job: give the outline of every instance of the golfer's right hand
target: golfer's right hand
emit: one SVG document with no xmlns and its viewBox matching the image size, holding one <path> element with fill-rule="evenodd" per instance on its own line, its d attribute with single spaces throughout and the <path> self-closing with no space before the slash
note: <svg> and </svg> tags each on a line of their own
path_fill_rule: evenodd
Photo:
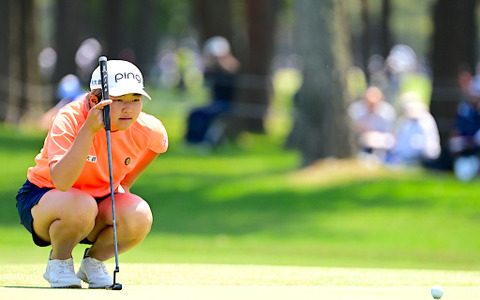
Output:
<svg viewBox="0 0 480 300">
<path fill-rule="evenodd" d="M 84 126 L 86 126 L 92 133 L 96 133 L 97 132 L 104 127 L 103 114 L 103 107 L 112 103 L 113 101 L 109 99 L 100 102 L 91 108 L 89 112 Z"/>
</svg>

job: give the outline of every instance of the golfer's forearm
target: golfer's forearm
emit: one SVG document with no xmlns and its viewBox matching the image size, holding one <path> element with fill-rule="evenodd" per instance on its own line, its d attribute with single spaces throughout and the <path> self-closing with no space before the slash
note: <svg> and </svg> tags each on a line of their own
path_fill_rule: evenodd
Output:
<svg viewBox="0 0 480 300">
<path fill-rule="evenodd" d="M 57 162 L 51 165 L 50 170 L 52 181 L 55 187 L 61 191 L 65 191 L 71 188 L 80 175 L 85 164 L 87 156 L 93 141 L 94 134 L 82 127 L 79 132 L 72 145 L 65 155 Z"/>
</svg>

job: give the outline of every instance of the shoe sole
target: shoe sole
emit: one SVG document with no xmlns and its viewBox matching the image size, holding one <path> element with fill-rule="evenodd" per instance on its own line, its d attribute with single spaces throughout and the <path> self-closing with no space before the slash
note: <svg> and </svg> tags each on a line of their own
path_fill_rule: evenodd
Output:
<svg viewBox="0 0 480 300">
<path fill-rule="evenodd" d="M 60 285 L 52 284 L 49 277 L 44 275 L 45 276 L 43 276 L 46 281 L 50 283 L 51 288 L 63 288 L 67 289 L 72 288 L 72 289 L 77 288 L 82 288 L 81 283 L 81 282 L 77 284 L 64 285 Z"/>
<path fill-rule="evenodd" d="M 51 288 L 66 289 L 81 289 L 81 285 L 79 285 L 73 284 L 75 285 L 63 286 L 55 286 L 51 285 Z"/>
</svg>

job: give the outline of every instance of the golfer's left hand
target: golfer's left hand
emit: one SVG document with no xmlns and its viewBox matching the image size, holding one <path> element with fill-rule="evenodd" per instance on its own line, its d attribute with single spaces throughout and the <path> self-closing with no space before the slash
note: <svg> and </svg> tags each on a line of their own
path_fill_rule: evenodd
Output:
<svg viewBox="0 0 480 300">
<path fill-rule="evenodd" d="M 84 125 L 87 129 L 91 130 L 92 134 L 97 132 L 104 127 L 103 114 L 103 107 L 112 103 L 113 101 L 109 99 L 102 101 L 97 104 L 91 108 L 87 117 L 86 121 Z"/>
</svg>

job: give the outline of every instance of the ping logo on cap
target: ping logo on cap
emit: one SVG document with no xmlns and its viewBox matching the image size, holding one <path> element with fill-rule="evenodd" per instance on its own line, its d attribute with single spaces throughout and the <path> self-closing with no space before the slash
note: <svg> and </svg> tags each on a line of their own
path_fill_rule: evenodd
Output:
<svg viewBox="0 0 480 300">
<path fill-rule="evenodd" d="M 119 80 L 126 79 L 135 79 L 138 83 L 142 83 L 142 76 L 138 74 L 134 74 L 133 72 L 126 73 L 128 72 L 123 72 L 125 73 L 116 73 L 114 79 L 115 77 L 115 82 L 118 82 Z"/>
<path fill-rule="evenodd" d="M 121 60 L 110 60 L 107 62 L 108 74 L 108 87 L 110 96 L 122 96 L 130 93 L 143 95 L 149 99 L 152 99 L 144 90 L 144 79 L 140 70 L 133 64 L 129 62 Z M 100 67 L 97 67 L 93 73 L 91 78 L 90 85 L 91 90 L 102 88 Z"/>
</svg>

